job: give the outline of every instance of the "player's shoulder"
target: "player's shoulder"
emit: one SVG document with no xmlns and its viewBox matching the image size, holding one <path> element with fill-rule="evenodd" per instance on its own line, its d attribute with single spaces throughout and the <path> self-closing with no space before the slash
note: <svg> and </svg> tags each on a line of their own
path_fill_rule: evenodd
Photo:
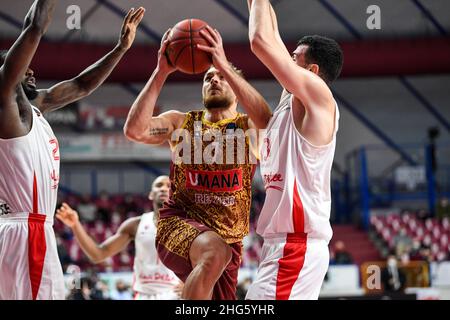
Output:
<svg viewBox="0 0 450 320">
<path fill-rule="evenodd" d="M 292 101 L 293 107 L 300 104 L 311 111 L 320 110 L 322 113 L 324 109 L 328 111 L 333 114 L 336 107 L 336 101 L 334 97 L 333 93 L 331 89 L 324 81 L 320 79 L 316 81 L 322 85 L 316 86 L 316 90 L 315 90 L 313 95 L 306 96 L 301 96 L 291 93 L 283 94 L 280 101 L 280 105 L 285 101 Z"/>
<path fill-rule="evenodd" d="M 169 110 L 160 114 L 160 116 L 171 117 L 179 118 L 184 117 L 188 114 L 187 113 L 176 110 Z"/>
<path fill-rule="evenodd" d="M 142 216 L 135 216 L 137 217 L 132 217 L 125 220 L 120 226 L 118 232 L 121 233 L 126 233 L 132 236 L 133 236 L 136 234 L 138 226 L 141 221 Z"/>
<path fill-rule="evenodd" d="M 176 110 L 170 110 L 160 114 L 159 117 L 162 117 L 168 120 L 173 124 L 175 128 L 180 128 L 185 121 L 185 118 L 186 120 L 188 114 L 187 113 Z"/>
</svg>

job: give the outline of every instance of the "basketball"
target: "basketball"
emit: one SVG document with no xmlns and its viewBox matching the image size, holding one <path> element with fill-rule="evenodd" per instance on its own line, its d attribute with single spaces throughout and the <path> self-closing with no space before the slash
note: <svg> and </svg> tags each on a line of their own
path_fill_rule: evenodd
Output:
<svg viewBox="0 0 450 320">
<path fill-rule="evenodd" d="M 213 63 L 209 54 L 196 48 L 196 44 L 209 45 L 206 39 L 201 36 L 199 32 L 206 27 L 207 23 L 198 19 L 186 19 L 176 24 L 172 29 L 169 35 L 169 44 L 167 47 L 166 53 L 171 64 L 176 67 L 180 71 L 189 74 L 197 74 L 205 72 Z"/>
</svg>

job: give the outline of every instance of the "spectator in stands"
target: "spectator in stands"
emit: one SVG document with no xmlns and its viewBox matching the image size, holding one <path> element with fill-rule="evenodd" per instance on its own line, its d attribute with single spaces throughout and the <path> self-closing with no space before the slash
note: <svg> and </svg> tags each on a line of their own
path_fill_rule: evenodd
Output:
<svg viewBox="0 0 450 320">
<path fill-rule="evenodd" d="M 111 300 L 110 296 L 109 289 L 107 282 L 103 280 L 99 280 L 96 285 L 96 290 L 99 297 L 102 296 L 100 297 L 104 300 Z"/>
<path fill-rule="evenodd" d="M 406 277 L 404 273 L 398 266 L 398 262 L 395 254 L 391 253 L 388 257 L 386 267 L 381 273 L 381 277 L 383 288 L 386 293 L 393 292 L 403 292 L 404 288 L 406 284 Z"/>
<path fill-rule="evenodd" d="M 441 198 L 438 205 L 436 209 L 437 218 L 442 219 L 445 217 L 450 217 L 450 208 L 449 199 L 445 197 L 444 197 L 442 198 Z"/>
<path fill-rule="evenodd" d="M 433 257 L 430 246 L 424 245 L 426 246 L 422 246 L 422 247 L 420 250 L 420 260 L 425 261 L 429 263 L 433 262 Z"/>
<path fill-rule="evenodd" d="M 91 285 L 90 294 L 90 298 L 93 300 L 109 300 L 109 290 L 107 284 L 101 280 L 95 272 L 92 272 L 90 276 Z M 106 289 L 105 287 L 106 284 Z"/>
<path fill-rule="evenodd" d="M 338 241 L 335 243 L 333 255 L 334 257 L 332 261 L 332 263 L 339 265 L 351 264 L 353 263 L 353 259 L 350 253 L 346 250 L 344 241 Z"/>
<path fill-rule="evenodd" d="M 112 210 L 111 200 L 107 192 L 105 191 L 101 191 L 98 198 L 96 202 L 97 209 L 97 213 L 102 221 L 107 222 L 109 221 L 109 215 Z"/>
<path fill-rule="evenodd" d="M 129 194 L 125 196 L 123 204 L 125 212 L 125 214 L 128 214 L 130 212 L 138 212 L 139 210 L 135 201 L 134 200 L 132 195 Z"/>
<path fill-rule="evenodd" d="M 88 195 L 84 195 L 81 200 L 77 207 L 77 210 L 79 214 L 82 221 L 87 222 L 93 222 L 96 218 L 97 209 L 96 205 L 92 202 L 90 196 Z"/>
<path fill-rule="evenodd" d="M 422 260 L 421 252 L 422 246 L 421 247 L 421 242 L 419 239 L 415 238 L 413 241 L 410 253 L 409 252 L 410 258 L 412 261 Z"/>
<path fill-rule="evenodd" d="M 428 219 L 429 217 L 430 219 L 430 213 L 427 211 L 423 209 L 422 209 L 418 211 L 417 216 L 420 220 L 424 221 Z"/>
<path fill-rule="evenodd" d="M 408 252 L 411 250 L 412 244 L 412 239 L 409 237 L 405 228 L 401 228 L 400 232 L 399 233 L 394 239 L 394 245 L 397 257 L 402 257 L 403 253 Z"/>
<path fill-rule="evenodd" d="M 114 300 L 132 300 L 132 295 L 130 291 L 130 287 L 122 280 L 120 279 L 116 281 L 116 290 L 114 290 L 111 294 L 111 299 Z"/>
<path fill-rule="evenodd" d="M 92 283 L 91 279 L 87 277 L 83 277 L 80 281 L 80 288 L 78 288 L 74 287 L 69 294 L 67 298 L 67 300 L 91 300 L 91 296 L 90 295 L 91 293 Z"/>
</svg>

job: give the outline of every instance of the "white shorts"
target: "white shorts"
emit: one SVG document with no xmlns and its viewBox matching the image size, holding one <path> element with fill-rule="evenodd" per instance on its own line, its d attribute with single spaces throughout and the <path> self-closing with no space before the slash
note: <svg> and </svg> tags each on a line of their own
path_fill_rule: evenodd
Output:
<svg viewBox="0 0 450 320">
<path fill-rule="evenodd" d="M 255 279 L 249 289 L 246 298 L 250 300 L 317 300 L 319 296 L 320 290 L 329 265 L 329 256 L 328 243 L 324 240 L 313 239 L 309 238 L 304 234 L 289 234 L 288 236 L 264 239 L 264 244 L 262 250 L 260 265 Z"/>
<path fill-rule="evenodd" d="M 56 241 L 52 221 L 45 221 L 45 215 L 38 214 L 18 213 L 0 217 L 0 300 L 63 300 L 65 296 L 64 278 L 61 265 L 58 257 Z"/>
</svg>

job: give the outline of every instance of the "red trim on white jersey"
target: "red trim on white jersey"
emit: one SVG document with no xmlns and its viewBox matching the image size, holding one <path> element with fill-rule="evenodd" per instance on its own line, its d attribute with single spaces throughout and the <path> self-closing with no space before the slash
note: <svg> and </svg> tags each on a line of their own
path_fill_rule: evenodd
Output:
<svg viewBox="0 0 450 320">
<path fill-rule="evenodd" d="M 33 178 L 33 213 L 38 213 L 38 198 L 37 181 L 36 174 L 34 171 Z"/>
<path fill-rule="evenodd" d="M 28 221 L 28 249 L 29 271 L 30 280 L 32 291 L 32 299 L 36 301 L 39 290 L 42 277 L 46 251 L 46 243 L 44 227 L 46 216 L 38 213 L 38 194 L 36 174 L 34 172 L 33 183 L 33 212 L 29 214 Z"/>
<path fill-rule="evenodd" d="M 299 232 L 303 233 L 305 232 L 304 223 L 304 211 L 303 206 L 299 192 L 297 186 L 297 181 L 298 180 L 294 179 L 293 203 L 293 215 L 292 213 L 293 219 L 294 230 L 297 234 Z"/>
<path fill-rule="evenodd" d="M 286 243 L 283 250 L 283 257 L 278 261 L 279 267 L 277 276 L 276 291 L 276 300 L 288 300 L 290 297 L 292 289 L 299 276 L 304 264 L 307 247 L 307 237 L 305 233 L 293 233 L 287 235 Z"/>
</svg>

